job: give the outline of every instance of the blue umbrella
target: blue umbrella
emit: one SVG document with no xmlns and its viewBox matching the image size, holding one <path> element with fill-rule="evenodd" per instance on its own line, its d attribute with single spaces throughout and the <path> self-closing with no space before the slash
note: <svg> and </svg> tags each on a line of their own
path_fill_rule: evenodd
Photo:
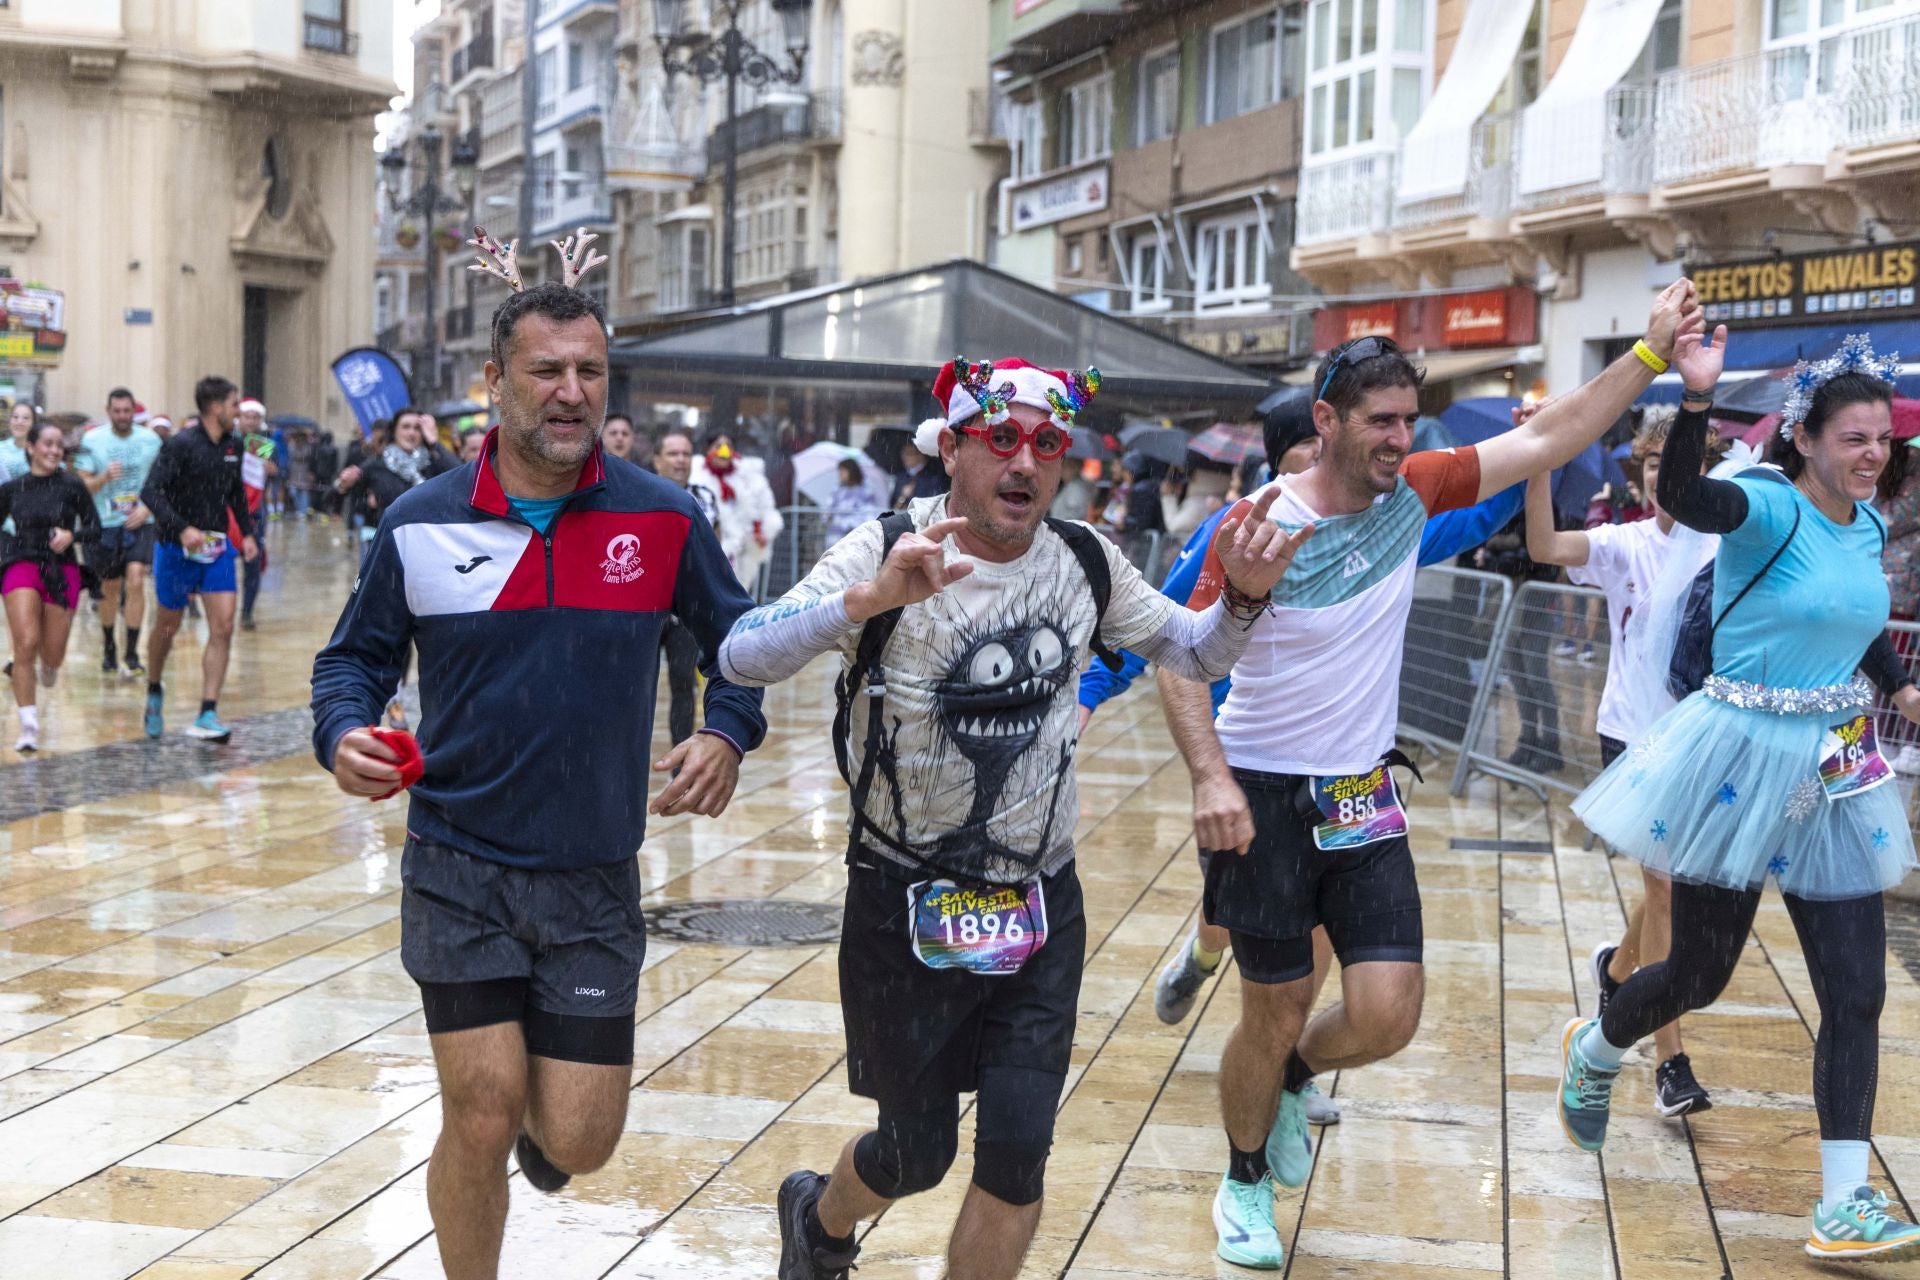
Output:
<svg viewBox="0 0 1920 1280">
<path fill-rule="evenodd" d="M 1590 445 L 1565 466 L 1556 472 L 1553 481 L 1554 506 L 1559 513 L 1570 518 L 1583 518 L 1594 496 L 1604 487 L 1611 484 L 1623 492 L 1628 482 L 1624 471 L 1599 443 Z"/>
<path fill-rule="evenodd" d="M 1439 415 L 1457 446 L 1476 445 L 1491 437 L 1512 429 L 1512 410 L 1523 402 L 1515 397 L 1478 397 L 1455 401 Z"/>
</svg>

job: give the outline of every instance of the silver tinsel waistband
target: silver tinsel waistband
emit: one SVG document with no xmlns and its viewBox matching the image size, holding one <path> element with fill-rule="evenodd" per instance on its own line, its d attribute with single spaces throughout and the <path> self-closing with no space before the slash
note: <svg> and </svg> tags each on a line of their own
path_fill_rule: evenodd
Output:
<svg viewBox="0 0 1920 1280">
<path fill-rule="evenodd" d="M 1864 677 L 1858 677 L 1846 684 L 1808 688 L 1775 687 L 1711 675 L 1703 682 L 1702 691 L 1711 698 L 1746 709 L 1784 715 L 1829 714 L 1870 705 L 1874 692 L 1872 683 Z"/>
</svg>

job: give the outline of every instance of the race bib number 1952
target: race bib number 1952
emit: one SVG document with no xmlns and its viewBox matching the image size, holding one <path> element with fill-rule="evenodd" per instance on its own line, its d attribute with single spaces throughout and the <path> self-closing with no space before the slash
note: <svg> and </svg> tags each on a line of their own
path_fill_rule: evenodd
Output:
<svg viewBox="0 0 1920 1280">
<path fill-rule="evenodd" d="M 1383 763 L 1362 774 L 1312 778 L 1312 797 L 1321 820 L 1312 831 L 1315 847 L 1322 851 L 1349 849 L 1408 834 L 1409 827 L 1390 769 Z"/>
<path fill-rule="evenodd" d="M 1018 885 L 965 889 L 946 879 L 914 884 L 908 891 L 913 928 L 912 945 L 916 957 L 930 969 L 958 968 L 981 974 L 999 976 L 1016 973 L 1045 942 L 1047 928 L 1043 890 L 1038 880 Z"/>
</svg>

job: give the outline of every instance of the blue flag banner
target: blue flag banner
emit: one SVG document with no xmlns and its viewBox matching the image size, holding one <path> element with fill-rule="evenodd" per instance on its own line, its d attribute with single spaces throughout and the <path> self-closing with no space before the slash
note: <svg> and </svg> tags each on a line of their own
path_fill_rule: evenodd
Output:
<svg viewBox="0 0 1920 1280">
<path fill-rule="evenodd" d="M 391 417 L 411 403 L 411 391 L 407 377 L 390 355 L 376 348 L 363 347 L 347 351 L 333 361 L 332 370 L 352 409 L 363 436 L 370 435 L 373 422 Z"/>
</svg>

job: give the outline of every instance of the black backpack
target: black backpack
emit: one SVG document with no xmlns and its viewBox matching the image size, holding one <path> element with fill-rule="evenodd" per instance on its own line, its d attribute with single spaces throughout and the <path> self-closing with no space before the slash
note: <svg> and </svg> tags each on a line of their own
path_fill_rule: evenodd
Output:
<svg viewBox="0 0 1920 1280">
<path fill-rule="evenodd" d="M 1712 669 L 1712 641 L 1719 625 L 1772 568 L 1791 544 L 1799 526 L 1801 514 L 1796 503 L 1794 520 L 1787 537 L 1755 575 L 1716 618 L 1712 611 L 1715 577 L 1715 562 L 1711 561 L 1698 572 L 1689 587 L 1683 616 L 1670 660 L 1667 682 L 1669 693 L 1677 700 L 1682 700 L 1702 688 Z"/>
<path fill-rule="evenodd" d="M 835 682 L 836 710 L 832 733 L 838 771 L 850 787 L 852 802 L 851 846 L 859 846 L 863 829 L 899 852 L 912 854 L 886 833 L 872 827 L 865 818 L 865 803 L 872 781 L 883 721 L 882 708 L 885 692 L 885 673 L 879 659 L 900 621 L 902 609 L 896 608 L 870 618 L 862 629 L 852 664 Z M 1065 541 L 1079 563 L 1093 594 L 1096 616 L 1091 645 L 1096 657 L 1112 671 L 1120 670 L 1121 660 L 1101 639 L 1101 628 L 1112 591 L 1109 567 L 1100 535 L 1083 524 L 1047 517 L 1044 524 Z M 850 762 L 851 715 L 855 691 L 863 687 L 870 704 L 862 766 L 857 779 L 852 774 Z M 878 517 L 883 532 L 882 563 L 899 538 L 914 528 L 910 513 L 889 511 Z"/>
</svg>

